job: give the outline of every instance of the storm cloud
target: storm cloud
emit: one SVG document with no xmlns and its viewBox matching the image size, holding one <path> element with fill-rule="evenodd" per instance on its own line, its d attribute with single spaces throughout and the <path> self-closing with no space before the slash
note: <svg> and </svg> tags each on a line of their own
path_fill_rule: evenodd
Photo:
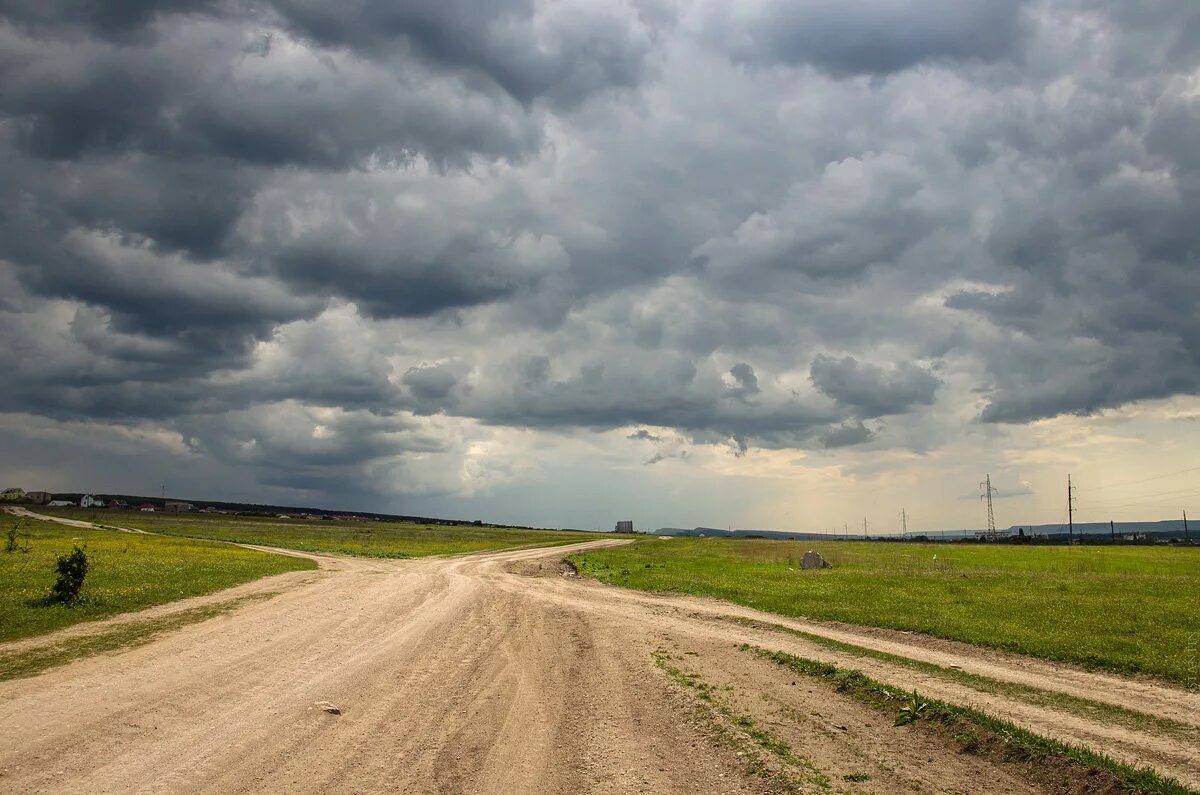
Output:
<svg viewBox="0 0 1200 795">
<path fill-rule="evenodd" d="M 0 2 L 0 250 L 0 411 L 29 425 L 20 438 L 84 424 L 174 442 L 159 448 L 246 476 L 269 492 L 320 499 L 475 493 L 526 482 L 531 467 L 612 436 L 632 467 L 699 467 L 698 448 L 749 459 L 759 450 L 834 457 L 858 450 L 925 455 L 968 426 L 1012 426 L 1200 393 L 1200 156 L 1200 8 L 1187 0 L 1158 2 L 1136 14 L 1123 3 L 854 0 L 850 2 L 454 2 L 170 0 L 104 3 Z"/>
</svg>

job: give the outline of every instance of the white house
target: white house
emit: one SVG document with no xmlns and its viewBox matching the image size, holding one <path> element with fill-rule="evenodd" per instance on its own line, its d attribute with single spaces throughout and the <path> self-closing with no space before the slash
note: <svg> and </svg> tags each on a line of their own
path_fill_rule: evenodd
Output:
<svg viewBox="0 0 1200 795">
<path fill-rule="evenodd" d="M 84 495 L 80 501 L 80 507 L 87 508 L 100 508 L 104 507 L 104 501 L 91 495 Z"/>
</svg>

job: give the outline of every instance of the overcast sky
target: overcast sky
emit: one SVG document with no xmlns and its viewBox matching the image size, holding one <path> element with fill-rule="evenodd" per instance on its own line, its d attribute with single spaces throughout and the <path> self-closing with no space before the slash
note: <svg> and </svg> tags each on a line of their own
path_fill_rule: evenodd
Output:
<svg viewBox="0 0 1200 795">
<path fill-rule="evenodd" d="M 1081 520 L 1172 518 L 1199 498 L 1200 386 L 1200 10 L 1195 0 L 749 0 L 403 0 L 41 0 L 0 0 L 0 486 L 170 495 L 393 511 L 570 527 L 729 525 L 786 529 L 897 528 L 902 507 L 912 530 L 982 525 L 978 482 L 991 473 L 999 525 L 1063 520 L 1067 473 L 1078 481 Z"/>
</svg>

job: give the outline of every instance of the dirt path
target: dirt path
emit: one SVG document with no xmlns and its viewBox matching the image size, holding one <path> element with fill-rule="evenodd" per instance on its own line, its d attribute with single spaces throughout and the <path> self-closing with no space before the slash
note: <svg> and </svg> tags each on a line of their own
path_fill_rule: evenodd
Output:
<svg viewBox="0 0 1200 795">
<path fill-rule="evenodd" d="M 599 541 L 577 547 L 512 551 L 451 558 L 400 561 L 320 557 L 321 570 L 273 578 L 278 595 L 122 653 L 85 659 L 28 679 L 0 683 L 0 792 L 276 792 L 541 793 L 568 792 L 725 793 L 774 791 L 773 780 L 747 774 L 747 750 L 716 736 L 697 705 L 654 664 L 655 654 L 671 653 L 728 694 L 729 702 L 790 742 L 813 772 L 803 791 L 1038 792 L 1039 788 L 1007 768 L 929 741 L 817 683 L 792 684 L 797 677 L 735 647 L 743 642 L 843 664 L 910 688 L 919 674 L 872 660 L 848 658 L 795 636 L 713 619 L 735 613 L 778 622 L 778 618 L 702 600 L 652 597 L 560 576 L 531 576 L 569 551 L 623 542 Z M 1188 744 L 975 692 L 932 679 L 916 685 L 954 701 L 970 701 L 1056 736 L 1097 744 L 1200 785 L 1200 754 Z M 1193 694 L 1118 679 L 1144 700 L 1140 706 L 1177 717 L 1188 712 Z M 910 638 L 905 653 L 948 655 L 964 666 L 1017 664 Z M 1074 672 L 1061 683 L 1043 662 L 1021 661 L 1052 684 L 1110 692 L 1110 678 Z M 858 640 L 900 643 L 863 629 Z M 341 714 L 324 712 L 322 702 L 336 704 Z"/>
<path fill-rule="evenodd" d="M 37 513 L 20 506 L 4 506 L 2 510 L 16 516 L 42 521 L 48 521 L 69 526 L 87 529 L 108 529 L 128 533 L 148 535 L 153 535 L 147 531 L 136 529 L 101 525 L 88 521 Z"/>
</svg>

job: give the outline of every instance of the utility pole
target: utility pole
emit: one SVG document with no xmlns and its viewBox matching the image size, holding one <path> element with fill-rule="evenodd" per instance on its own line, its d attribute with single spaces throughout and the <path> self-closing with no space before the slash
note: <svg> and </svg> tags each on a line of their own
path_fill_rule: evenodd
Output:
<svg viewBox="0 0 1200 795">
<path fill-rule="evenodd" d="M 906 511 L 902 508 L 901 514 L 902 524 L 902 537 L 907 539 L 907 528 Z"/>
<path fill-rule="evenodd" d="M 1188 528 L 1186 510 L 1183 510 L 1183 525 L 1185 536 L 1185 540 L 1190 541 L 1190 536 Z"/>
<path fill-rule="evenodd" d="M 864 539 L 868 539 L 868 524 L 867 519 L 865 516 L 863 519 L 863 527 Z"/>
<path fill-rule="evenodd" d="M 1069 542 L 1073 542 L 1073 521 L 1074 499 L 1074 488 L 1071 481 L 1071 475 L 1068 473 L 1067 494 L 1067 500 L 1069 524 Z"/>
<path fill-rule="evenodd" d="M 846 540 L 848 540 L 850 536 L 849 537 L 848 527 L 848 523 L 844 523 L 844 536 Z"/>
<path fill-rule="evenodd" d="M 1112 541 L 1115 543 L 1116 540 L 1115 535 L 1115 526 L 1113 520 L 1110 519 L 1110 533 Z"/>
<path fill-rule="evenodd" d="M 985 494 L 981 495 L 981 500 L 986 499 L 987 507 L 987 531 L 989 539 L 994 539 L 996 535 L 996 531 L 993 506 L 993 495 L 995 492 L 990 482 L 990 474 L 987 474 L 985 482 L 980 482 L 980 487 L 985 490 Z"/>
</svg>

